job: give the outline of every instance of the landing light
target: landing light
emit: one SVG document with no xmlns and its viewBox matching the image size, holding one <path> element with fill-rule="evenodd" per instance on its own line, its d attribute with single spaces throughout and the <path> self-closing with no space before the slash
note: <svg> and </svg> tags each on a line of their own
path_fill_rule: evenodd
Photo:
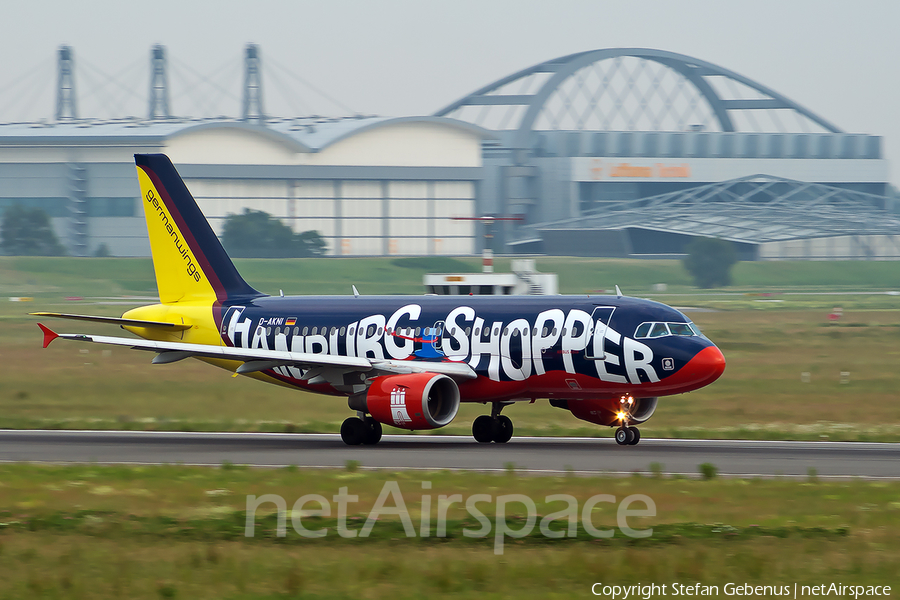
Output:
<svg viewBox="0 0 900 600">
<path fill-rule="evenodd" d="M 620 411 L 617 413 L 617 417 L 620 421 L 624 421 L 626 417 L 626 413 L 624 411 Z"/>
</svg>

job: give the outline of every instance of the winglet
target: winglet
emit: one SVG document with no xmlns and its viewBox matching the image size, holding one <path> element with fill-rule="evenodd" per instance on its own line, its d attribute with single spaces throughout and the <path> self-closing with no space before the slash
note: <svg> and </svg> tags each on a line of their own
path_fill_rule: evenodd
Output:
<svg viewBox="0 0 900 600">
<path fill-rule="evenodd" d="M 59 335 L 47 327 L 40 323 L 38 323 L 39 328 L 41 329 L 44 335 L 43 344 L 43 348 L 47 348 L 49 344 L 59 336 Z"/>
<path fill-rule="evenodd" d="M 355 285 L 352 285 L 352 289 L 354 296 L 358 298 L 360 295 L 358 290 Z"/>
<path fill-rule="evenodd" d="M 615 286 L 617 297 L 622 297 L 622 293 L 618 285 Z"/>
</svg>

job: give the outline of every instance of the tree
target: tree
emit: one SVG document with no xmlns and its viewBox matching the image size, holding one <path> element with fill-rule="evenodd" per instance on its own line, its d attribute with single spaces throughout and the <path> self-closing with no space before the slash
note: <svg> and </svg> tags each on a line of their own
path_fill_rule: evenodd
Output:
<svg viewBox="0 0 900 600">
<path fill-rule="evenodd" d="M 731 281 L 731 267 L 738 261 L 734 245 L 726 240 L 698 237 L 686 245 L 685 249 L 688 255 L 683 262 L 685 268 L 692 276 L 696 286 L 703 288 L 709 288 L 729 285 Z"/>
<path fill-rule="evenodd" d="M 276 218 L 265 212 L 245 208 L 242 214 L 231 214 L 226 217 L 222 239 L 223 245 L 231 256 L 241 258 L 277 258 L 322 256 L 326 248 L 325 242 L 315 230 L 296 234 L 286 225 Z"/>
<path fill-rule="evenodd" d="M 44 256 L 57 256 L 65 254 L 64 249 L 59 242 L 51 226 L 49 217 L 46 212 L 39 208 L 27 208 L 20 205 L 15 205 L 6 209 L 3 215 L 2 225 L 0 225 L 0 234 L 3 251 L 9 255 Z"/>
</svg>

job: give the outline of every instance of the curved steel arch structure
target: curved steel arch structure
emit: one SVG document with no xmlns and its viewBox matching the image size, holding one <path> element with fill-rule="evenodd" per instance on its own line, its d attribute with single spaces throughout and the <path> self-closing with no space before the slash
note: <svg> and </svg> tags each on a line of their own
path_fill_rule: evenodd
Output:
<svg viewBox="0 0 900 600">
<path fill-rule="evenodd" d="M 582 69 L 604 60 L 630 57 L 658 63 L 677 73 L 690 83 L 708 104 L 723 132 L 737 131 L 731 112 L 739 111 L 788 109 L 802 116 L 828 132 L 843 133 L 840 129 L 816 114 L 769 88 L 737 73 L 710 63 L 684 55 L 660 50 L 636 48 L 615 48 L 581 52 L 541 63 L 507 76 L 476 91 L 436 112 L 434 116 L 446 116 L 467 106 L 525 108 L 524 114 L 515 129 L 514 146 L 522 148 L 527 147 L 529 135 L 551 96 Z M 735 99 L 723 97 L 706 78 L 722 77 L 752 89 L 760 97 Z M 501 88 L 518 81 L 522 81 L 537 74 L 549 74 L 547 78 L 535 93 L 527 94 L 498 93 Z M 591 98 L 596 106 L 599 95 Z"/>
</svg>

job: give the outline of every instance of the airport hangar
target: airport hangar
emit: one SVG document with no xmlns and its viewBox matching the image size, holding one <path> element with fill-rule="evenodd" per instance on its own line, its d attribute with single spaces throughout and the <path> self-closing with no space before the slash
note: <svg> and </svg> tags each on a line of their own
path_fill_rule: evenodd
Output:
<svg viewBox="0 0 900 600">
<path fill-rule="evenodd" d="M 91 120 L 58 113 L 54 122 L 0 124 L 0 208 L 17 203 L 45 208 L 72 255 L 91 255 L 104 243 L 113 256 L 149 255 L 131 154 L 138 152 L 166 152 L 172 159 L 218 233 L 226 216 L 247 208 L 263 210 L 285 221 L 296 231 L 317 230 L 325 237 L 330 255 L 468 255 L 490 244 L 495 252 L 601 256 L 679 256 L 695 235 L 733 240 L 744 259 L 900 259 L 900 219 L 895 215 L 880 136 L 847 133 L 775 91 L 727 69 L 684 55 L 649 49 L 604 49 L 575 54 L 536 65 L 492 83 L 427 117 L 275 118 L 263 115 L 260 94 L 255 112 L 245 103 L 242 118 L 176 119 L 151 107 L 148 119 Z"/>
</svg>

